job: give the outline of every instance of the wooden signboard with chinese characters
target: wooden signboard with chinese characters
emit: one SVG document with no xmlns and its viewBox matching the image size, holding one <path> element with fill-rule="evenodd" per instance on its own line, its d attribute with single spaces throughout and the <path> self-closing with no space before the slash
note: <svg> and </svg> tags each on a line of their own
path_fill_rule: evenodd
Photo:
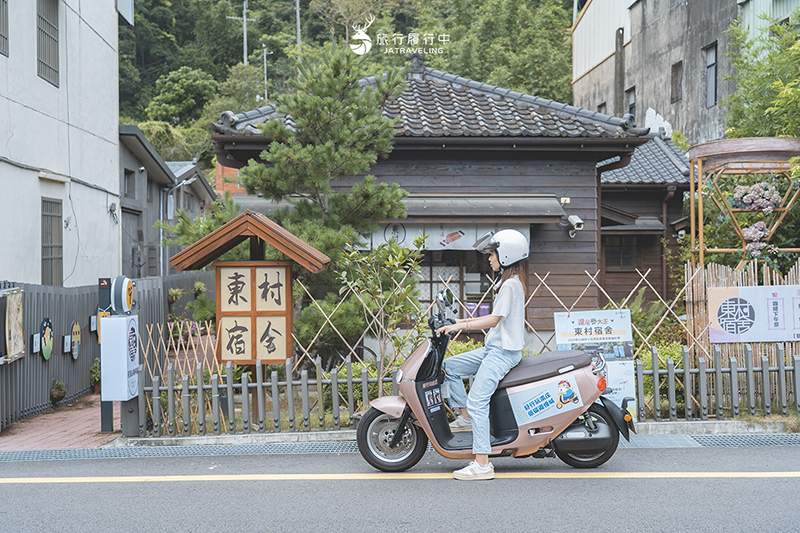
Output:
<svg viewBox="0 0 800 533">
<path fill-rule="evenodd" d="M 292 261 L 238 261 L 216 263 L 217 345 L 217 356 L 221 364 L 230 362 L 237 364 L 281 364 L 293 355 Z"/>
</svg>

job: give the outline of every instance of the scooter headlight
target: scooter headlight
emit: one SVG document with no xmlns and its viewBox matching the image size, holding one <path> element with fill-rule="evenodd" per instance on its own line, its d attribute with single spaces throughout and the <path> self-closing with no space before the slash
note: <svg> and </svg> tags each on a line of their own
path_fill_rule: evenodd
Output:
<svg viewBox="0 0 800 533">
<path fill-rule="evenodd" d="M 403 372 L 402 369 L 398 369 L 395 378 L 395 383 L 399 385 L 402 381 L 403 376 Z"/>
</svg>

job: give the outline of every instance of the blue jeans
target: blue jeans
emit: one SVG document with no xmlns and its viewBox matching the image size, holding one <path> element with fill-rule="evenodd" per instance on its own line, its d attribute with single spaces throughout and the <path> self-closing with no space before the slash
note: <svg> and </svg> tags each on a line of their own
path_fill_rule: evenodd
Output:
<svg viewBox="0 0 800 533">
<path fill-rule="evenodd" d="M 506 374 L 520 362 L 522 355 L 521 351 L 508 351 L 494 345 L 489 345 L 445 359 L 443 366 L 449 391 L 449 404 L 455 409 L 466 407 L 471 418 L 472 424 L 474 454 L 489 454 L 491 451 L 489 423 L 489 410 L 490 400 L 499 383 Z M 467 396 L 462 377 L 475 373 L 475 377 L 468 396 Z"/>
</svg>

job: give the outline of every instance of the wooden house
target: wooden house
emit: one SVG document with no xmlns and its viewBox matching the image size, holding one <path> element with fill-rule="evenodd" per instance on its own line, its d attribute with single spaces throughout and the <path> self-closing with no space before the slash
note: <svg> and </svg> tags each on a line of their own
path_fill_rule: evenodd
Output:
<svg viewBox="0 0 800 533">
<path fill-rule="evenodd" d="M 415 235 L 429 234 L 424 270 L 423 299 L 428 299 L 444 279 L 449 279 L 464 301 L 474 307 L 487 284 L 488 262 L 471 248 L 477 237 L 488 229 L 514 227 L 530 238 L 529 290 L 539 285 L 538 274 L 568 307 L 581 295 L 576 309 L 592 309 L 602 304 L 602 293 L 593 287 L 586 291 L 589 277 L 603 268 L 602 231 L 612 224 L 601 204 L 601 176 L 609 171 L 627 166 L 637 148 L 652 139 L 629 118 L 618 118 L 493 86 L 426 67 L 423 58 L 414 54 L 404 91 L 386 111 L 387 116 L 400 116 L 392 153 L 369 170 L 380 181 L 399 184 L 408 191 L 406 220 L 386 220 L 380 231 L 370 237 L 374 243 L 393 238 L 409 246 Z M 240 114 L 225 113 L 212 128 L 215 153 L 222 166 L 240 168 L 269 146 L 270 139 L 263 137 L 257 125 L 275 116 L 274 104 Z M 553 330 L 553 312 L 562 310 L 561 304 L 544 287 L 539 289 L 527 309 L 528 319 L 537 330 Z M 623 202 L 610 204 L 618 220 L 633 222 L 652 213 L 651 205 L 644 213 Z M 567 217 L 577 215 L 582 223 L 572 226 Z M 488 306 L 478 307 L 476 314 L 488 313 Z M 660 203 L 653 215 L 661 216 Z"/>
</svg>

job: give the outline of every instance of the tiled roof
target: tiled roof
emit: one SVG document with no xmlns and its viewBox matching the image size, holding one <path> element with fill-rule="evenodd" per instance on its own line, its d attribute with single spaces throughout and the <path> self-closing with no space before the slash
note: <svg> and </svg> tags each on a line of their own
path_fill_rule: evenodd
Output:
<svg viewBox="0 0 800 533">
<path fill-rule="evenodd" d="M 689 184 L 689 169 L 690 163 L 686 156 L 669 138 L 665 138 L 660 134 L 650 134 L 650 141 L 636 148 L 629 164 L 622 168 L 606 171 L 601 174 L 601 184 Z M 598 163 L 598 169 L 614 160 L 608 160 Z"/>
<path fill-rule="evenodd" d="M 179 180 L 186 173 L 190 171 L 195 167 L 196 167 L 196 163 L 192 161 L 167 161 L 166 164 Z"/>
<path fill-rule="evenodd" d="M 625 137 L 637 137 L 646 134 L 646 130 L 638 129 L 630 117 L 619 118 L 486 84 L 426 67 L 419 56 L 411 57 L 412 68 L 407 77 L 408 84 L 401 95 L 385 109 L 384 114 L 391 118 L 398 116 L 402 119 L 396 127 L 396 135 L 410 137 L 570 137 L 574 138 Z M 223 113 L 218 124 L 212 124 L 212 129 L 219 133 L 261 135 L 257 125 L 276 116 L 276 105 L 270 105 L 240 114 Z M 374 83 L 374 77 L 361 80 L 362 85 Z M 291 126 L 291 118 L 282 114 L 283 119 Z"/>
</svg>

